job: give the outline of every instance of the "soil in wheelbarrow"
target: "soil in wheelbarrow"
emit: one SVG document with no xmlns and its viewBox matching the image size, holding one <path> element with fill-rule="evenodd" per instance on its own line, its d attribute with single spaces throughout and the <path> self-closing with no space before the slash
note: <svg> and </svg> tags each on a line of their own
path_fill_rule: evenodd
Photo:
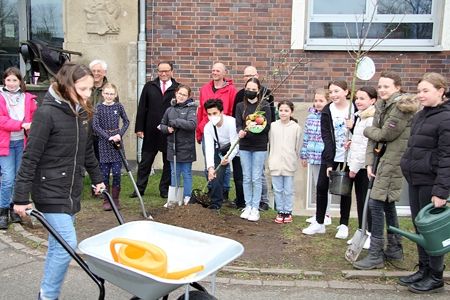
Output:
<svg viewBox="0 0 450 300">
<path fill-rule="evenodd" d="M 224 208 L 219 212 L 212 211 L 197 204 L 191 204 L 171 209 L 161 208 L 149 210 L 155 221 L 207 233 L 232 239 L 242 243 L 245 249 L 243 255 L 229 265 L 262 268 L 300 269 L 306 271 L 320 271 L 325 275 L 325 279 L 338 279 L 342 277 L 341 270 L 353 269 L 351 265 L 343 258 L 347 247 L 346 241 L 334 238 L 336 231 L 335 226 L 328 226 L 326 234 L 307 236 L 302 234 L 301 230 L 309 224 L 305 222 L 305 217 L 294 216 L 294 222 L 287 224 L 278 224 L 274 223 L 275 211 L 261 212 L 261 219 L 257 222 L 252 222 L 240 218 L 240 212 L 235 209 Z M 112 211 L 104 212 L 100 202 L 85 202 L 81 211 L 76 217 L 75 224 L 79 241 L 119 225 Z M 47 240 L 47 231 L 39 224 L 32 224 L 28 217 L 23 225 L 25 229 Z M 145 219 L 141 213 L 124 207 L 120 212 L 125 222 Z M 401 266 L 412 269 L 416 258 L 411 254 Z M 35 246 L 44 252 L 46 247 Z M 365 249 L 360 257 L 365 256 Z M 180 256 L 184 250 L 180 249 Z"/>
</svg>

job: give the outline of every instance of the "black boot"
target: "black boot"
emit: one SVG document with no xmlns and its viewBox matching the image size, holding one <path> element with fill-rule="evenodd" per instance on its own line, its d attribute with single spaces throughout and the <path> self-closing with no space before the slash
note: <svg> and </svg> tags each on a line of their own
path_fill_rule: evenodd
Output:
<svg viewBox="0 0 450 300">
<path fill-rule="evenodd" d="M 353 266 L 357 269 L 364 270 L 368 270 L 378 268 L 383 268 L 384 266 L 383 254 L 382 251 L 384 247 L 385 240 L 383 239 L 376 238 L 372 236 L 371 239 L 371 244 L 366 257 L 361 260 L 354 263 Z"/>
<path fill-rule="evenodd" d="M 14 212 L 13 205 L 12 203 L 10 206 L 9 215 L 10 213 L 10 219 L 12 223 L 22 223 L 23 220 L 22 219 L 18 214 Z"/>
<path fill-rule="evenodd" d="M 0 210 L 0 229 L 8 229 L 8 208 L 3 208 L 1 209 Z"/>
<path fill-rule="evenodd" d="M 388 243 L 386 248 L 384 251 L 384 260 L 389 261 L 403 261 L 403 256 L 402 237 L 400 234 L 388 234 L 387 237 L 388 239 Z"/>
<path fill-rule="evenodd" d="M 401 277 L 399 278 L 398 283 L 403 286 L 408 286 L 413 283 L 419 282 L 420 281 L 428 276 L 429 268 L 428 264 L 425 264 L 421 262 L 419 262 L 418 267 L 419 265 L 419 270 L 413 274 L 409 276 Z"/>
<path fill-rule="evenodd" d="M 411 292 L 422 294 L 439 293 L 444 291 L 443 271 L 437 271 L 429 267 L 429 271 L 428 276 L 420 281 L 411 284 L 408 288 Z"/>
</svg>

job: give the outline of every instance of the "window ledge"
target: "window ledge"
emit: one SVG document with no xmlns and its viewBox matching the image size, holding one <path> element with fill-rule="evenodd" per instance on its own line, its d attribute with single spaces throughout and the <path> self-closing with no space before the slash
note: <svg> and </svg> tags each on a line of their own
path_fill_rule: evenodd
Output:
<svg viewBox="0 0 450 300">
<path fill-rule="evenodd" d="M 379 45 L 372 49 L 371 52 L 376 51 L 400 52 L 442 52 L 444 48 L 440 45 L 434 46 L 401 46 L 397 47 L 393 46 L 383 46 Z M 303 50 L 314 51 L 352 51 L 352 48 L 347 46 L 333 46 L 327 45 L 329 46 L 321 45 L 308 45 L 304 44 Z M 366 49 L 369 47 L 365 47 Z"/>
</svg>

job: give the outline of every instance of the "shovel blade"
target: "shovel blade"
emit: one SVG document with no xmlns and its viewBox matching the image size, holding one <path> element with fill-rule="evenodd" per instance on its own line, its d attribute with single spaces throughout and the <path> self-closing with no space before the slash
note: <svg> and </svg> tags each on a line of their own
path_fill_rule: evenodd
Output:
<svg viewBox="0 0 450 300">
<path fill-rule="evenodd" d="M 174 202 L 175 204 L 175 202 L 179 205 L 181 205 L 183 201 L 184 192 L 184 188 L 181 186 L 182 187 L 169 186 L 168 195 L 168 199 L 167 203 Z"/>
<path fill-rule="evenodd" d="M 355 233 L 352 239 L 352 244 L 348 246 L 348 247 L 345 254 L 345 259 L 351 263 L 352 264 L 354 264 L 359 256 L 368 237 L 369 237 L 367 233 L 363 233 L 361 229 L 358 229 Z"/>
</svg>

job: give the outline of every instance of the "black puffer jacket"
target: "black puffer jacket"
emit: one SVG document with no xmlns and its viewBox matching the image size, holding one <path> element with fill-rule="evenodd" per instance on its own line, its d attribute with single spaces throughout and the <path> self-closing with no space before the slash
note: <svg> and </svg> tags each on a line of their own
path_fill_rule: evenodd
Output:
<svg viewBox="0 0 450 300">
<path fill-rule="evenodd" d="M 188 99 L 186 102 L 178 104 L 175 98 L 172 102 L 172 106 L 167 109 L 161 121 L 161 130 L 167 137 L 167 157 L 168 161 L 174 161 L 174 150 L 173 152 L 174 134 L 168 133 L 168 127 L 171 127 L 175 129 L 177 162 L 191 162 L 196 161 L 195 132 L 197 125 L 197 103 L 192 99 Z"/>
<path fill-rule="evenodd" d="M 94 154 L 92 142 L 92 129 L 91 122 L 84 118 L 77 117 L 67 102 L 59 98 L 51 86 L 44 98 L 41 106 L 36 110 L 19 171 L 17 176 L 14 199 L 14 204 L 25 205 L 30 203 L 29 195 L 30 191 L 32 199 L 39 211 L 47 213 L 64 213 L 72 215 L 79 212 L 85 169 L 89 174 L 93 183 L 98 184 L 102 182 L 102 178 L 98 163 Z"/>
<path fill-rule="evenodd" d="M 411 127 L 411 133 L 408 141 L 407 148 L 401 159 L 401 166 L 402 172 L 410 186 L 433 186 L 432 194 L 442 199 L 448 198 L 450 189 L 450 101 L 445 101 L 442 105 L 435 107 L 426 107 L 414 116 Z"/>
</svg>

